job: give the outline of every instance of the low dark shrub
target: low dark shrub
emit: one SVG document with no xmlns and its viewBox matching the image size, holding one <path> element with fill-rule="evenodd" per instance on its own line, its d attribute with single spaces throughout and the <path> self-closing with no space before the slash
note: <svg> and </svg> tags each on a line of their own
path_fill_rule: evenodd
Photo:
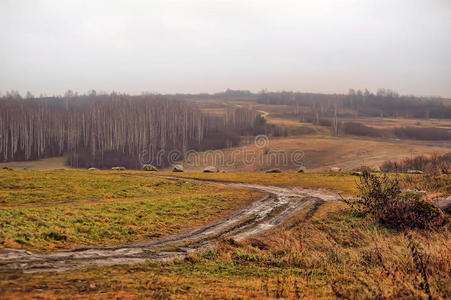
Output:
<svg viewBox="0 0 451 300">
<path fill-rule="evenodd" d="M 420 127 L 402 127 L 394 129 L 394 133 L 398 138 L 403 139 L 427 140 L 451 140 L 451 131 L 447 129 L 430 127 L 426 128 Z"/>
<path fill-rule="evenodd" d="M 355 135 L 359 136 L 380 137 L 389 137 L 392 135 L 389 131 L 372 127 L 370 127 L 358 122 L 347 122 L 345 123 L 344 124 L 344 133 L 347 134 Z"/>
<path fill-rule="evenodd" d="M 386 226 L 395 228 L 399 230 L 404 230 L 410 228 L 430 228 L 439 226 L 443 224 L 445 220 L 444 214 L 441 210 L 431 199 L 416 193 L 410 192 L 402 194 L 400 188 L 400 184 L 397 178 L 385 175 L 374 175 L 364 171 L 357 186 L 359 193 L 359 198 L 355 200 L 350 200 L 346 202 L 353 210 L 361 215 L 367 216 L 371 216 L 382 224 Z"/>
<path fill-rule="evenodd" d="M 380 213 L 380 222 L 388 226 L 403 230 L 410 228 L 428 228 L 440 226 L 444 223 L 444 214 L 430 199 L 424 198 L 420 199 L 410 198 L 405 198 L 389 202 Z"/>
<path fill-rule="evenodd" d="M 44 239 L 47 240 L 61 241 L 65 241 L 67 240 L 67 236 L 65 234 L 57 232 L 52 232 L 54 231 L 47 233 L 44 234 Z"/>
<path fill-rule="evenodd" d="M 332 126 L 332 119 L 328 118 L 320 118 L 319 121 L 319 125 L 324 126 L 328 126 L 328 127 Z"/>
<path fill-rule="evenodd" d="M 276 168 L 277 169 L 271 169 L 266 171 L 266 173 L 281 173 L 282 171 L 281 170 Z"/>
</svg>

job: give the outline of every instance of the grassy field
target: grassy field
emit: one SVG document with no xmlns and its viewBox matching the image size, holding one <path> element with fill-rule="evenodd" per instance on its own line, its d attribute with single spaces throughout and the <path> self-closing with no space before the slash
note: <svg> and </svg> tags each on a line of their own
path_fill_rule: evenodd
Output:
<svg viewBox="0 0 451 300">
<path fill-rule="evenodd" d="M 415 230 L 401 233 L 375 225 L 371 221 L 352 214 L 343 203 L 330 203 L 320 207 L 310 220 L 302 221 L 305 216 L 298 216 L 283 227 L 258 238 L 254 238 L 241 243 L 223 240 L 216 249 L 190 255 L 184 259 L 171 262 L 150 262 L 128 266 L 98 267 L 59 273 L 31 274 L 0 274 L 0 298 L 13 299 L 26 296 L 44 299 L 73 298 L 77 297 L 104 299 L 144 298 L 148 297 L 165 299 L 172 297 L 178 299 L 207 298 L 236 299 L 257 298 L 262 299 L 285 298 L 293 299 L 304 298 L 401 298 L 418 299 L 429 298 L 425 285 L 429 286 L 431 299 L 451 298 L 451 231 L 449 225 L 434 232 Z"/>
<path fill-rule="evenodd" d="M 272 105 L 258 104 L 252 100 L 245 101 L 233 100 L 225 101 L 232 105 L 251 105 L 266 117 L 268 123 L 283 127 L 294 134 L 287 137 L 272 138 L 269 144 L 262 148 L 256 147 L 251 139 L 247 145 L 230 149 L 221 150 L 222 154 L 216 158 L 222 157 L 228 163 L 217 166 L 224 170 L 240 172 L 244 171 L 253 172 L 277 167 L 285 170 L 294 169 L 299 165 L 294 163 L 289 159 L 293 151 L 304 151 L 304 156 L 302 162 L 306 167 L 314 171 L 323 171 L 334 166 L 349 170 L 356 168 L 364 164 L 369 166 L 380 165 L 387 160 L 398 160 L 403 158 L 417 155 L 437 153 L 443 154 L 451 151 L 451 141 L 427 141 L 388 139 L 350 136 L 331 137 L 330 128 L 301 122 L 286 114 L 294 108 L 286 105 Z M 340 119 L 343 121 L 360 122 L 368 126 L 383 129 L 392 129 L 398 127 L 433 127 L 451 129 L 451 122 L 447 119 L 415 119 L 393 118 L 359 118 Z M 217 163 L 204 154 L 200 154 L 201 162 L 197 169 Z M 287 161 L 283 161 L 280 156 L 268 153 L 272 152 L 284 151 L 287 155 Z M 257 153 L 251 163 L 244 162 L 250 156 L 244 157 L 246 153 Z M 309 129 L 312 134 L 297 135 L 296 132 L 308 132 Z M 223 108 L 214 108 L 215 112 L 223 110 Z"/>
<path fill-rule="evenodd" d="M 371 127 L 382 129 L 387 129 L 399 127 L 433 127 L 447 129 L 451 129 L 451 120 L 447 119 L 414 119 L 392 118 L 374 118 L 367 117 L 365 118 L 361 117 L 356 118 L 352 118 L 348 119 L 344 118 L 343 121 L 359 122 Z"/>
<path fill-rule="evenodd" d="M 0 162 L 0 169 L 7 167 L 15 169 L 40 170 L 45 170 L 60 169 L 69 168 L 65 164 L 66 157 L 52 157 L 34 161 L 28 161 L 6 162 Z"/>
<path fill-rule="evenodd" d="M 82 298 L 98 299 L 169 298 L 183 299 L 202 298 L 242 299 L 251 298 L 267 299 L 280 298 L 420 298 L 445 299 L 451 297 L 451 223 L 433 231 L 425 230 L 409 230 L 402 232 L 384 227 L 371 219 L 355 215 L 344 203 L 325 203 L 312 216 L 301 213 L 293 217 L 281 227 L 241 242 L 222 239 L 214 249 L 193 253 L 183 259 L 167 262 L 146 262 L 141 264 L 86 268 L 63 272 L 27 274 L 17 273 L 0 273 L 0 299 L 34 298 L 43 299 Z M 70 170 L 48 171 L 1 171 L 0 172 L 0 246 L 41 250 L 92 245 L 114 245 L 152 239 L 181 232 L 223 217 L 262 195 L 257 192 L 185 181 L 173 181 L 150 176 L 148 172 L 132 171 L 94 171 Z M 350 195 L 356 193 L 355 184 L 358 178 L 347 174 L 305 173 L 170 173 L 159 172 L 158 174 L 217 181 L 240 182 L 282 186 L 298 186 L 339 190 Z M 451 181 L 448 175 L 441 175 L 434 179 L 413 175 L 408 184 L 422 186 L 427 180 L 432 191 L 446 189 Z"/>
<path fill-rule="evenodd" d="M 296 173 L 292 172 L 278 173 L 250 172 L 220 173 L 212 173 L 190 172 L 181 173 L 163 172 L 164 175 L 195 179 L 228 182 L 250 183 L 263 185 L 288 187 L 293 186 L 298 186 L 306 188 L 321 188 L 333 190 L 341 192 L 345 195 L 354 195 L 356 191 L 356 181 L 358 181 L 358 177 L 345 173 Z"/>
<path fill-rule="evenodd" d="M 253 138 L 248 139 L 248 144 L 238 147 L 207 152 L 201 152 L 185 161 L 185 168 L 190 171 L 201 171 L 205 166 L 214 165 L 220 169 L 232 172 L 251 172 L 262 171 L 272 168 L 279 168 L 283 170 L 296 170 L 298 166 L 302 164 L 310 171 L 318 172 L 326 171 L 331 167 L 339 167 L 345 170 L 351 170 L 366 165 L 371 167 L 379 165 L 388 160 L 400 160 L 407 157 L 434 153 L 443 154 L 451 151 L 451 141 L 421 141 L 349 137 L 334 137 L 322 134 L 274 138 L 271 138 L 265 147 L 260 148 L 255 145 Z M 0 169 L 6 166 L 16 169 L 43 170 L 59 169 L 64 168 L 64 157 L 57 157 L 37 161 L 0 163 Z M 299 161 L 293 160 L 294 151 L 302 151 Z"/>
<path fill-rule="evenodd" d="M 380 165 L 387 160 L 399 160 L 406 157 L 436 153 L 443 154 L 451 151 L 451 145 L 450 141 L 432 142 L 405 140 L 396 140 L 369 138 L 347 137 L 336 137 L 321 135 L 305 135 L 295 137 L 271 138 L 265 147 L 257 147 L 252 140 L 249 145 L 210 152 L 204 152 L 190 158 L 185 165 L 188 170 L 200 170 L 207 165 L 215 165 L 219 168 L 232 172 L 249 172 L 262 171 L 271 168 L 279 168 L 283 170 L 295 170 L 301 163 L 311 171 L 324 171 L 332 167 L 340 167 L 344 170 L 351 170 L 364 165 L 372 166 Z M 303 155 L 298 161 L 293 159 L 295 151 L 302 151 Z"/>
<path fill-rule="evenodd" d="M 137 177 L 145 172 L 125 173 L 109 171 L 89 171 L 71 170 L 49 171 L 16 171 L 0 170 L 0 247 L 22 248 L 40 250 L 51 250 L 57 248 L 69 248 L 87 246 L 115 245 L 153 239 L 182 232 L 226 216 L 235 210 L 262 196 L 262 194 L 254 191 L 201 184 L 178 182 L 152 177 Z"/>
<path fill-rule="evenodd" d="M 357 192 L 357 186 L 360 177 L 351 175 L 348 173 L 322 173 L 318 172 L 314 173 L 296 173 L 292 172 L 276 173 L 252 172 L 220 173 L 211 173 L 189 172 L 182 173 L 162 172 L 165 175 L 186 178 L 224 182 L 248 183 L 273 186 L 292 187 L 297 186 L 305 188 L 320 189 L 326 189 L 334 191 L 343 196 L 356 196 Z M 397 177 L 400 183 L 400 188 L 407 189 L 423 190 L 432 193 L 440 193 L 444 196 L 451 195 L 451 174 L 428 174 L 418 175 L 396 174 L 392 173 L 387 176 Z"/>
<path fill-rule="evenodd" d="M 433 127 L 449 129 L 451 126 L 451 120 L 447 119 L 431 119 L 433 118 L 425 119 L 404 118 L 382 117 L 367 117 L 357 116 L 355 117 L 340 117 L 340 121 L 345 121 L 360 122 L 369 126 L 384 129 L 399 127 Z M 289 117 L 292 122 L 296 123 L 297 119 L 295 116 L 291 115 L 293 111 L 293 106 L 285 105 L 254 104 L 255 109 L 264 111 L 267 116 L 268 121 L 282 125 L 284 120 L 288 120 Z M 302 108 L 306 116 L 311 114 L 310 108 Z M 345 110 L 349 115 L 353 115 L 356 112 L 351 110 Z"/>
</svg>

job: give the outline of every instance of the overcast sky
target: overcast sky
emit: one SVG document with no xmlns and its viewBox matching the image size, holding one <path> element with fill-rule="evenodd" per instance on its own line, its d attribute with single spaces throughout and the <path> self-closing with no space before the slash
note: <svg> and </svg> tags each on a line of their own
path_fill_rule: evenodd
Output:
<svg viewBox="0 0 451 300">
<path fill-rule="evenodd" d="M 29 90 L 35 94 L 60 94 L 69 89 L 81 92 L 90 90 L 138 93 L 145 91 L 166 93 L 185 92 L 217 92 L 227 88 L 257 91 L 262 89 L 322 92 L 347 92 L 349 88 L 367 88 L 373 92 L 378 88 L 391 88 L 403 94 L 451 96 L 451 0 L 333 0 L 287 1 L 283 0 L 263 1 L 232 0 L 228 1 L 200 0 L 181 1 L 107 0 L 75 1 L 0 0 L 0 93 L 13 88 L 22 92 Z"/>
</svg>

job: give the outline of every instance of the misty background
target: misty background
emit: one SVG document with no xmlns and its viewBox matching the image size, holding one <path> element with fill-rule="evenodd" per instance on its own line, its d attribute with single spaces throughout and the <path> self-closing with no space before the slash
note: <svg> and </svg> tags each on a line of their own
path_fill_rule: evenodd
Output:
<svg viewBox="0 0 451 300">
<path fill-rule="evenodd" d="M 349 88 L 367 88 L 374 91 L 378 88 L 390 88 L 402 94 L 451 97 L 451 2 L 447 0 L 380 0 L 358 1 L 351 0 L 281 1 L 215 1 L 207 0 L 185 1 L 47 1 L 1 0 L 0 5 L 0 93 L 13 89 L 24 93 L 28 90 L 35 94 L 61 94 L 70 89 L 81 92 L 93 89 L 98 91 L 182 93 L 215 92 L 229 88 L 256 91 L 263 89 L 334 93 L 346 93 Z"/>
</svg>

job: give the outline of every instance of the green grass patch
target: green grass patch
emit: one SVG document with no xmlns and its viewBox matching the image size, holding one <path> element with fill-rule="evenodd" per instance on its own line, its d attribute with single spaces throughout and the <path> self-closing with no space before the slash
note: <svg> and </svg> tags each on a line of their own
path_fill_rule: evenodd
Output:
<svg viewBox="0 0 451 300">
<path fill-rule="evenodd" d="M 47 171 L 43 172 L 21 171 L 0 171 L 1 200 L 0 207 L 0 247 L 6 247 L 48 250 L 56 248 L 115 245 L 159 238 L 169 235 L 186 231 L 196 226 L 216 220 L 264 195 L 255 191 L 187 182 L 169 180 L 152 177 L 140 177 L 107 171 Z"/>
</svg>

